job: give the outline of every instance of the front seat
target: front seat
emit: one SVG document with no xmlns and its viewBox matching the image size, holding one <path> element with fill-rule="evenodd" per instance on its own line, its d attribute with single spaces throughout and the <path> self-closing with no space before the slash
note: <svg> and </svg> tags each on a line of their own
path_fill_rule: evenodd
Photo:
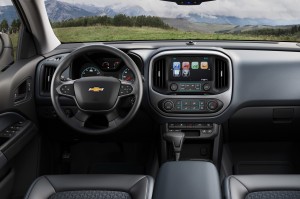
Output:
<svg viewBox="0 0 300 199">
<path fill-rule="evenodd" d="M 225 188 L 225 198 L 228 199 L 300 199 L 300 175 L 237 175 L 235 176 L 230 176 L 225 179 L 224 190 Z"/>
<path fill-rule="evenodd" d="M 135 175 L 53 175 L 51 176 L 44 176 L 40 177 L 34 181 L 27 193 L 24 199 L 151 199 L 153 190 L 153 186 L 154 182 L 153 178 L 149 176 Z"/>
</svg>

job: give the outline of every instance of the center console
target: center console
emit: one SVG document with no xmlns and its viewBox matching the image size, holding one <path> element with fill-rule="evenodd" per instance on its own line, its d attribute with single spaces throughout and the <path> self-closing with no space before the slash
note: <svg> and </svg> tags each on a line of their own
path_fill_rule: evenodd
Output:
<svg viewBox="0 0 300 199">
<path fill-rule="evenodd" d="M 232 65 L 231 60 L 221 49 L 178 49 L 161 49 L 151 58 L 149 68 L 149 100 L 152 107 L 164 122 L 161 125 L 161 161 L 166 162 L 176 160 L 182 161 L 197 160 L 201 160 L 212 161 L 218 169 L 220 165 L 221 147 L 221 125 L 213 122 L 210 118 L 216 118 L 227 109 L 230 104 L 232 96 Z M 174 145 L 176 140 L 179 144 L 182 139 L 182 144 Z"/>
<path fill-rule="evenodd" d="M 218 115 L 227 108 L 231 101 L 232 87 L 232 70 L 230 58 L 226 55 L 218 51 L 208 50 L 170 50 L 168 51 L 163 51 L 155 55 L 150 61 L 149 80 L 149 91 L 150 101 L 152 105 L 157 111 L 163 115 L 172 116 L 184 116 L 184 115 L 201 117 Z"/>
<path fill-rule="evenodd" d="M 164 164 L 160 169 L 158 175 L 156 179 L 154 191 L 153 195 L 153 199 L 222 199 L 221 193 L 220 182 L 218 172 L 216 168 L 212 163 L 203 161 L 182 161 L 180 162 L 169 162 Z"/>
</svg>

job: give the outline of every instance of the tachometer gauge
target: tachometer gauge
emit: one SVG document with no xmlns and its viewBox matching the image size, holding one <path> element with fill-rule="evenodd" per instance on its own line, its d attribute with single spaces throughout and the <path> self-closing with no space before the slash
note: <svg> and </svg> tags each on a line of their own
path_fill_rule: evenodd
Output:
<svg viewBox="0 0 300 199">
<path fill-rule="evenodd" d="M 100 70 L 95 66 L 91 64 L 84 64 L 82 68 L 81 75 L 81 77 L 87 77 L 96 76 L 100 76 L 101 74 Z"/>
<path fill-rule="evenodd" d="M 125 68 L 122 73 L 121 76 L 122 74 L 121 78 L 124 82 L 125 81 L 133 83 L 135 80 L 134 74 L 133 73 L 129 68 Z"/>
</svg>

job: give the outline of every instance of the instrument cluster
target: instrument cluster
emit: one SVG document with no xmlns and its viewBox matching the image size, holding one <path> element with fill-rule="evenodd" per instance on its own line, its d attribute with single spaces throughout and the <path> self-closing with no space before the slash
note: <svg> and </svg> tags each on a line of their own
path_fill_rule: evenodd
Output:
<svg viewBox="0 0 300 199">
<path fill-rule="evenodd" d="M 72 79 L 78 79 L 86 77 L 97 76 L 111 76 L 127 82 L 134 83 L 135 79 L 134 73 L 132 71 L 128 66 L 126 66 L 122 59 L 111 55 L 100 56 L 99 54 L 93 54 L 91 55 L 85 55 L 74 60 L 71 66 L 71 73 Z"/>
</svg>

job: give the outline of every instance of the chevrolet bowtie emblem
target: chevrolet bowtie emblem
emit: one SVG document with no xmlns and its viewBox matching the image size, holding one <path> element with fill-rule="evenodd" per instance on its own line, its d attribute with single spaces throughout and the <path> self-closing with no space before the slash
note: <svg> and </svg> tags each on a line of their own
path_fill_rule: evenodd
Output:
<svg viewBox="0 0 300 199">
<path fill-rule="evenodd" d="M 92 87 L 94 88 L 89 88 L 89 90 L 87 91 L 92 92 L 100 92 L 104 91 L 104 88 L 96 87 Z"/>
</svg>

